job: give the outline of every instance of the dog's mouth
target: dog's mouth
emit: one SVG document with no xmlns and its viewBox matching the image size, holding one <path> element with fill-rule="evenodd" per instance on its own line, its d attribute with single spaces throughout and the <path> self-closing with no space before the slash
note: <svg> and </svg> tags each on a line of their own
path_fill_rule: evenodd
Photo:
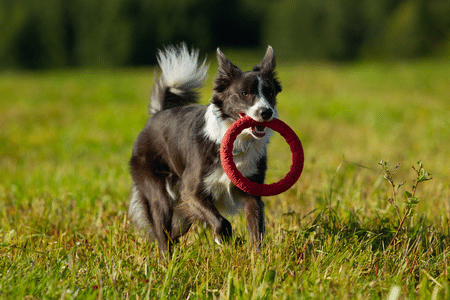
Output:
<svg viewBox="0 0 450 300">
<path fill-rule="evenodd" d="M 250 129 L 251 133 L 257 138 L 263 138 L 266 134 L 266 126 L 252 126 Z M 239 112 L 239 117 L 242 118 L 246 116 L 246 114 L 241 112 L 240 114 Z"/>
</svg>

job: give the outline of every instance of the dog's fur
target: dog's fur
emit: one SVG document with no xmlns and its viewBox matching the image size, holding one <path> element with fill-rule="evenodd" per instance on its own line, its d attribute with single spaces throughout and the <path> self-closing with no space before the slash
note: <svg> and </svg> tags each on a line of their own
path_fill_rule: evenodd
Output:
<svg viewBox="0 0 450 300">
<path fill-rule="evenodd" d="M 202 221 L 211 229 L 217 244 L 232 237 L 232 228 L 230 222 L 221 213 L 236 213 L 239 208 L 244 208 L 247 221 L 251 244 L 258 248 L 265 232 L 264 215 L 264 203 L 260 197 L 250 195 L 242 191 L 230 182 L 221 165 L 219 152 L 221 140 L 229 126 L 240 117 L 247 115 L 258 121 L 267 121 L 277 116 L 276 103 L 276 96 L 282 89 L 275 73 L 275 55 L 270 45 L 261 63 L 248 72 L 243 72 L 228 60 L 221 51 L 217 49 L 219 68 L 215 81 L 211 103 L 206 106 L 195 104 L 198 97 L 198 90 L 202 85 L 208 70 L 206 59 L 202 64 L 198 64 L 198 50 L 189 52 L 185 44 L 176 47 L 172 46 L 159 52 L 158 61 L 162 71 L 160 77 L 156 77 L 151 96 L 150 117 L 135 143 L 130 162 L 131 173 L 133 181 L 131 200 L 129 207 L 129 216 L 138 228 L 146 230 L 147 234 L 157 240 L 162 254 L 166 253 L 177 240 L 188 231 L 194 221 Z M 267 165 L 266 149 L 272 130 L 264 127 L 246 129 L 237 137 L 233 150 L 234 160 L 239 171 L 252 181 L 263 184 Z"/>
</svg>

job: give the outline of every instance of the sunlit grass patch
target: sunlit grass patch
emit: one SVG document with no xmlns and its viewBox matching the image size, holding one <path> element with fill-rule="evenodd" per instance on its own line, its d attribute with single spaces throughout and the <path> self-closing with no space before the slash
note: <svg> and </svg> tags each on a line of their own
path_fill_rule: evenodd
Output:
<svg viewBox="0 0 450 300">
<path fill-rule="evenodd" d="M 279 73 L 284 89 L 278 100 L 279 117 L 297 132 L 305 151 L 305 169 L 299 181 L 288 192 L 265 199 L 266 207 L 267 236 L 259 254 L 248 249 L 245 216 L 239 215 L 230 218 L 236 233 L 233 243 L 218 247 L 200 224 L 196 224 L 176 248 L 171 261 L 160 260 L 156 244 L 148 242 L 130 226 L 126 214 L 131 182 L 128 170 L 128 162 L 134 140 L 147 119 L 147 106 L 153 71 L 149 69 L 116 71 L 76 71 L 6 74 L 0 78 L 1 115 L 0 122 L 0 298 L 166 298 L 190 298 L 383 299 L 398 292 L 399 298 L 445 299 L 450 296 L 448 281 L 450 183 L 448 170 L 450 123 L 449 63 L 424 61 L 415 63 L 367 63 L 340 65 L 306 63 L 294 66 L 280 63 Z M 405 182 L 401 189 L 410 191 L 417 176 L 411 168 L 419 159 L 434 179 L 421 184 L 416 193 L 421 201 L 414 207 L 416 213 L 406 219 L 395 239 L 401 220 L 389 200 L 393 191 L 383 178 L 383 169 L 377 164 L 382 160 L 402 164 L 395 174 L 397 182 Z M 282 179 L 291 165 L 289 147 L 276 133 L 269 147 L 268 183 Z M 207 103 L 216 66 L 212 65 L 202 102 Z M 401 196 L 397 201 L 401 210 L 405 207 Z"/>
</svg>

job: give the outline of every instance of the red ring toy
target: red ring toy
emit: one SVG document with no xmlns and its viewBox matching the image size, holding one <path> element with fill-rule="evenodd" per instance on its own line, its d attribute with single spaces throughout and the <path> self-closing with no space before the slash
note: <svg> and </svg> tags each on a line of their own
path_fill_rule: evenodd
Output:
<svg viewBox="0 0 450 300">
<path fill-rule="evenodd" d="M 267 122 L 260 122 L 253 120 L 250 116 L 245 116 L 232 124 L 228 129 L 223 137 L 220 150 L 221 162 L 225 172 L 232 182 L 243 191 L 254 196 L 270 196 L 279 194 L 289 189 L 298 179 L 302 173 L 304 162 L 304 154 L 301 142 L 293 130 L 286 124 L 279 119 L 275 118 Z M 268 127 L 280 133 L 289 145 L 292 153 L 292 164 L 289 171 L 284 178 L 277 182 L 270 184 L 260 184 L 251 181 L 240 173 L 234 162 L 232 153 L 233 145 L 237 137 L 244 129 L 254 126 L 263 126 Z"/>
</svg>

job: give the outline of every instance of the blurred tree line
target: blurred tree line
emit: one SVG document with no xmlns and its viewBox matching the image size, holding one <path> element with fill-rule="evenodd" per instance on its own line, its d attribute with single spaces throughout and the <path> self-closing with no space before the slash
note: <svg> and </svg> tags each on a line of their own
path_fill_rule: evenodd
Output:
<svg viewBox="0 0 450 300">
<path fill-rule="evenodd" d="M 184 41 L 205 51 L 212 51 L 217 47 L 251 48 L 264 47 L 271 43 L 279 56 L 292 59 L 352 60 L 370 57 L 412 58 L 425 56 L 450 54 L 450 4 L 447 0 L 228 0 L 61 0 L 0 0 L 0 69 L 23 68 L 56 68 L 86 66 L 134 66 L 155 63 L 155 49 L 166 45 Z"/>
</svg>

